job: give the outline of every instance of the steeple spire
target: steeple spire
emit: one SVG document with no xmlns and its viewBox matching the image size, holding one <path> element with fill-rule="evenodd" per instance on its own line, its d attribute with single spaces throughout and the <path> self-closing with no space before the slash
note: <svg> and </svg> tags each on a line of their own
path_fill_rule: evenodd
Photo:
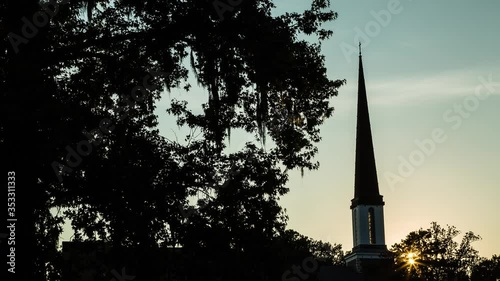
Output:
<svg viewBox="0 0 500 281">
<path fill-rule="evenodd" d="M 352 209 L 358 205 L 385 205 L 379 192 L 374 152 L 369 115 L 362 60 L 361 53 L 361 43 L 359 43 L 359 62 L 358 93 L 357 116 L 356 146 L 355 181 L 355 192 L 351 207 Z"/>
<path fill-rule="evenodd" d="M 385 244 L 383 201 L 382 197 L 379 192 L 375 158 L 374 153 L 364 75 L 361 52 L 361 44 L 359 44 L 359 66 L 358 89 L 357 118 L 356 138 L 355 191 L 354 197 L 351 201 L 352 224 L 353 230 L 353 249 L 351 253 L 345 256 L 346 265 L 353 268 L 359 273 L 363 273 L 363 280 L 388 280 L 394 262 Z"/>
</svg>

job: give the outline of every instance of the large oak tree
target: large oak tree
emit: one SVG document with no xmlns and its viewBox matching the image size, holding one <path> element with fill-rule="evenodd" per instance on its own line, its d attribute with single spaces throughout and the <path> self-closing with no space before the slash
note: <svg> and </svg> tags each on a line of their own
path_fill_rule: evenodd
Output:
<svg viewBox="0 0 500 281">
<path fill-rule="evenodd" d="M 26 280 L 44 280 L 48 271 L 52 280 L 58 276 L 57 262 L 61 257 L 56 248 L 64 218 L 71 220 L 76 240 L 105 240 L 117 246 L 143 246 L 160 247 L 181 245 L 188 249 L 199 248 L 259 253 L 285 230 L 286 215 L 278 204 L 279 197 L 286 193 L 287 169 L 316 169 L 319 165 L 312 160 L 317 151 L 315 144 L 320 140 L 319 127 L 333 112 L 330 100 L 345 81 L 328 79 L 320 44 L 332 33 L 321 28 L 322 24 L 335 19 L 338 15 L 329 9 L 329 0 L 312 0 L 311 8 L 301 13 L 273 14 L 273 0 L 230 1 L 225 5 L 209 0 L 185 1 L 178 0 L 160 1 L 17 1 L 0 2 L 2 36 L 0 58 L 1 119 L 0 139 L 10 170 L 16 170 L 18 213 L 18 242 L 31 250 L 18 261 Z M 167 92 L 182 88 L 189 90 L 188 76 L 191 71 L 208 95 L 202 114 L 194 114 L 186 102 L 173 100 L 168 112 L 178 118 L 178 125 L 200 130 L 202 134 L 186 143 L 170 142 L 159 134 L 155 103 Z M 227 153 L 224 142 L 237 127 L 265 142 L 268 135 L 277 146 L 267 151 L 250 144 L 237 153 Z M 186 215 L 190 197 L 201 195 L 196 212 Z"/>
</svg>

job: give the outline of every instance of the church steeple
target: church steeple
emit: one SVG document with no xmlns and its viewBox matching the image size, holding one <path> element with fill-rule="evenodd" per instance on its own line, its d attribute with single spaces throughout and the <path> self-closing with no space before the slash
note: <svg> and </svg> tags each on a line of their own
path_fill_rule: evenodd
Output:
<svg viewBox="0 0 500 281">
<path fill-rule="evenodd" d="M 351 206 L 353 233 L 353 251 L 345 257 L 346 264 L 364 275 L 364 280 L 383 281 L 387 280 L 393 263 L 392 259 L 385 243 L 383 201 L 379 191 L 373 144 L 364 76 L 361 52 L 361 47 L 360 45 L 358 88 L 357 121 L 356 136 L 355 190 L 354 199 L 351 200 Z"/>
<path fill-rule="evenodd" d="M 361 49 L 361 43 L 359 46 L 359 63 L 358 86 L 357 122 L 356 139 L 355 179 L 355 192 L 351 207 L 353 208 L 360 204 L 363 205 L 385 205 L 379 192 L 374 152 L 369 115 L 362 60 Z"/>
</svg>

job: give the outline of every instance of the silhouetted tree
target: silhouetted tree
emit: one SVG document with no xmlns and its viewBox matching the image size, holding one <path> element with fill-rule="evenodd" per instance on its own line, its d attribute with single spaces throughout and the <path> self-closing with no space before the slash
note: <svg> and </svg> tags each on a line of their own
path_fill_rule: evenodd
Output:
<svg viewBox="0 0 500 281">
<path fill-rule="evenodd" d="M 434 221 L 429 228 L 411 232 L 408 236 L 399 243 L 393 244 L 391 251 L 395 254 L 396 267 L 402 276 L 406 276 L 410 280 L 426 280 L 430 281 L 447 280 L 468 280 L 474 266 L 479 259 L 478 252 L 472 247 L 472 243 L 480 239 L 480 237 L 472 232 L 466 232 L 462 238 L 461 242 L 457 242 L 456 239 L 460 232 L 453 226 L 442 227 Z"/>
<path fill-rule="evenodd" d="M 321 24 L 336 19 L 337 13 L 328 10 L 329 0 L 313 0 L 311 8 L 303 13 L 289 13 L 279 16 L 272 15 L 273 1 L 243 1 L 235 8 L 223 11 L 211 0 L 189 1 L 86 1 L 56 2 L 51 14 L 39 6 L 40 1 L 27 1 L 8 1 L 0 3 L 2 34 L 0 61 L 1 113 L 0 140 L 12 170 L 16 171 L 17 184 L 23 187 L 18 202 L 30 202 L 18 210 L 23 217 L 18 226 L 19 241 L 32 251 L 20 262 L 27 280 L 55 279 L 59 277 L 57 244 L 64 218 L 71 219 L 76 240 L 107 240 L 115 245 L 160 247 L 177 245 L 217 250 L 229 249 L 247 253 L 264 251 L 284 229 L 286 218 L 277 201 L 286 191 L 286 170 L 296 168 L 316 169 L 319 165 L 311 160 L 317 151 L 314 144 L 320 140 L 318 127 L 334 112 L 328 101 L 345 81 L 327 79 L 321 48 L 321 40 L 328 38 L 332 32 L 321 29 Z M 189 89 L 188 76 L 190 69 L 209 94 L 201 115 L 192 113 L 185 101 L 173 100 L 168 113 L 178 117 L 178 125 L 199 129 L 203 134 L 185 144 L 170 141 L 159 135 L 154 108 L 164 90 Z M 236 128 L 241 128 L 265 142 L 266 132 L 277 145 L 267 152 L 250 145 L 240 152 L 227 154 L 223 140 Z M 195 208 L 199 209 L 187 218 L 183 212 L 192 196 L 203 194 Z M 26 29 L 26 20 L 32 22 L 40 10 L 49 17 L 46 23 Z M 303 35 L 319 38 L 318 44 L 299 40 Z M 230 172 L 234 165 L 242 167 L 238 173 Z"/>
<path fill-rule="evenodd" d="M 345 266 L 344 257 L 344 253 L 340 244 L 332 244 L 318 240 L 313 239 L 303 235 L 293 230 L 287 230 L 278 237 L 274 246 L 276 249 L 271 252 L 278 253 L 278 256 L 274 257 L 275 265 L 279 271 L 275 278 L 269 280 L 319 280 L 319 274 L 324 266 Z M 303 267 L 307 263 L 309 267 L 315 269 L 306 271 Z M 297 274 L 293 268 L 300 268 L 301 273 L 306 275 Z"/>
<path fill-rule="evenodd" d="M 479 262 L 473 267 L 471 278 L 471 281 L 497 281 L 500 277 L 500 256 L 494 254 L 491 259 L 481 258 Z"/>
<path fill-rule="evenodd" d="M 293 230 L 287 230 L 281 234 L 278 241 L 284 245 L 283 247 L 291 250 L 296 253 L 302 253 L 302 259 L 308 256 L 312 256 L 316 259 L 323 261 L 327 264 L 332 265 L 345 265 L 344 257 L 344 253 L 340 244 L 333 244 L 319 240 L 315 240 L 299 233 Z"/>
</svg>

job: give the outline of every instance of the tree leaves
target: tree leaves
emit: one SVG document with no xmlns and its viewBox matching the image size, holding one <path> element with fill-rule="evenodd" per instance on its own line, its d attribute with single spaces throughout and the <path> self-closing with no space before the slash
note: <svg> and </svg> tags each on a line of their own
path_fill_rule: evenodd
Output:
<svg viewBox="0 0 500 281">
<path fill-rule="evenodd" d="M 252 254 L 245 257 L 250 261 L 269 249 L 284 230 L 287 218 L 277 200 L 286 193 L 287 169 L 316 169 L 319 165 L 313 162 L 319 137 L 319 125 L 334 112 L 330 100 L 345 81 L 328 79 L 320 44 L 332 33 L 321 28 L 322 24 L 337 18 L 335 13 L 328 10 L 328 1 L 313 0 L 310 11 L 273 17 L 273 2 L 268 0 L 242 1 L 234 11 L 227 11 L 222 21 L 210 0 L 190 1 L 73 1 L 60 6 L 57 16 L 30 42 L 29 53 L 13 56 L 4 44 L 0 60 L 6 67 L 0 86 L 13 97 L 30 101 L 29 108 L 36 116 L 25 134 L 25 142 L 36 140 L 43 151 L 31 161 L 31 183 L 42 196 L 36 196 L 38 243 L 46 236 L 47 246 L 42 248 L 47 254 L 38 263 L 44 265 L 54 253 L 63 218 L 71 220 L 76 240 L 106 240 L 117 246 L 179 246 L 210 249 L 229 249 Z M 188 78 L 191 71 L 206 93 L 203 112 L 195 114 L 186 100 L 172 100 L 167 113 L 177 118 L 177 125 L 199 130 L 202 135 L 189 137 L 185 143 L 169 140 L 159 135 L 156 104 L 165 93 L 189 88 Z M 102 136 L 92 152 L 84 157 L 60 183 L 49 163 L 68 159 L 67 146 L 74 146 L 87 138 L 83 131 L 92 131 L 104 119 L 112 120 L 114 130 Z M 269 151 L 248 143 L 240 152 L 228 153 L 224 141 L 236 129 L 241 129 L 265 144 L 270 138 L 277 146 Z M 29 9 L 16 5 L 16 16 L 29 12 L 37 4 L 32 1 Z M 296 39 L 303 34 L 319 36 L 317 40 L 303 41 Z M 65 208 L 63 215 L 54 216 L 48 211 L 53 208 Z M 142 87 L 148 93 L 139 101 L 133 97 L 141 91 Z M 185 207 L 193 207 L 194 212 L 186 220 Z M 318 243 L 321 254 L 333 249 Z M 11 84 L 7 77 L 31 83 Z M 86 9 L 87 20 L 80 14 Z M 1 13 L 8 13 L 1 3 Z M 4 142 L 7 136 L 2 134 L 0 142 Z M 157 77 L 152 70 L 162 72 Z M 217 191 L 213 186 L 225 186 Z"/>
<path fill-rule="evenodd" d="M 472 232 L 466 232 L 459 244 L 456 239 L 460 232 L 456 227 L 452 226 L 442 227 L 434 221 L 429 228 L 411 232 L 399 243 L 393 245 L 391 251 L 396 255 L 396 268 L 404 274 L 409 274 L 411 280 L 420 280 L 421 277 L 427 280 L 456 280 L 453 278 L 458 278 L 458 280 L 468 280 L 474 266 L 479 258 L 478 251 L 473 248 L 471 244 L 481 238 Z M 408 253 L 415 255 L 415 263 L 412 267 L 408 262 Z"/>
</svg>

